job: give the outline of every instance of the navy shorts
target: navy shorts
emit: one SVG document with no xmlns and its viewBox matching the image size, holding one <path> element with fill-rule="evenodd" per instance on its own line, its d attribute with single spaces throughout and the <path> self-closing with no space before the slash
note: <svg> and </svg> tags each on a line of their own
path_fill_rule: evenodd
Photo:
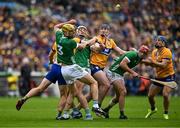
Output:
<svg viewBox="0 0 180 128">
<path fill-rule="evenodd" d="M 175 81 L 175 74 L 162 78 L 155 78 L 155 79 L 160 81 L 167 82 Z M 155 85 L 161 87 L 162 87 L 164 86 L 158 83 L 152 83 Z"/>
<path fill-rule="evenodd" d="M 91 63 L 90 67 L 91 71 L 91 75 L 93 75 L 97 72 L 101 70 L 102 72 L 104 68 L 100 68 L 100 67 L 96 65 L 92 65 Z"/>
<path fill-rule="evenodd" d="M 51 69 L 45 77 L 47 79 L 53 83 L 54 83 L 55 85 L 56 81 L 58 81 L 58 85 L 66 85 L 66 82 L 63 77 L 61 71 L 61 66 L 56 64 L 52 64 L 52 65 Z"/>
</svg>

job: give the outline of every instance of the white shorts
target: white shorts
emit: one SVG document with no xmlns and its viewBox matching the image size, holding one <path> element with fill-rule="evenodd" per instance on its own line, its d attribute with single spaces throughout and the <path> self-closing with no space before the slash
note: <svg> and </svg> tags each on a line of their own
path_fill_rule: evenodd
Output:
<svg viewBox="0 0 180 128">
<path fill-rule="evenodd" d="M 73 64 L 73 65 L 62 66 L 61 71 L 63 77 L 67 84 L 71 84 L 75 82 L 74 81 L 83 77 L 89 73 L 86 71 L 78 65 L 77 64 Z"/>
<path fill-rule="evenodd" d="M 90 75 L 91 73 L 91 72 L 90 68 L 82 68 L 89 73 Z"/>
<path fill-rule="evenodd" d="M 110 82 L 111 83 L 115 81 L 116 80 L 122 80 L 124 83 L 124 77 L 118 74 L 107 69 L 103 70 L 105 71 L 106 75 Z"/>
</svg>

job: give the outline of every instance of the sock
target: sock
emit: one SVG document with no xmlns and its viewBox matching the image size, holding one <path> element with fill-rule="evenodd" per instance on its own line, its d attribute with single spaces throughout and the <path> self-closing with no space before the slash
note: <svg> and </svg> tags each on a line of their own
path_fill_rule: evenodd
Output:
<svg viewBox="0 0 180 128">
<path fill-rule="evenodd" d="M 168 114 L 168 111 L 164 111 L 164 114 Z"/>
<path fill-rule="evenodd" d="M 27 96 L 24 96 L 22 99 L 26 101 L 28 98 Z"/>
<path fill-rule="evenodd" d="M 124 111 L 120 111 L 120 115 L 124 115 Z"/>
<path fill-rule="evenodd" d="M 154 111 L 155 109 L 155 107 L 151 107 L 151 110 Z"/>
<path fill-rule="evenodd" d="M 80 112 L 78 108 L 73 108 L 73 114 L 79 114 Z"/>
<path fill-rule="evenodd" d="M 75 107 L 73 109 L 74 112 L 79 112 L 79 109 Z"/>
<path fill-rule="evenodd" d="M 93 100 L 93 107 L 95 108 L 99 108 L 98 101 L 97 100 Z"/>
<path fill-rule="evenodd" d="M 61 116 L 62 112 L 63 111 L 59 111 L 58 116 L 59 118 Z"/>
<path fill-rule="evenodd" d="M 109 103 L 109 105 L 103 110 L 108 111 L 116 104 L 116 101 L 115 103 L 112 99 Z"/>
<path fill-rule="evenodd" d="M 86 115 L 91 115 L 90 110 L 91 109 L 87 108 L 85 110 Z"/>
<path fill-rule="evenodd" d="M 69 114 L 69 110 L 65 110 L 64 113 L 65 114 Z"/>
</svg>

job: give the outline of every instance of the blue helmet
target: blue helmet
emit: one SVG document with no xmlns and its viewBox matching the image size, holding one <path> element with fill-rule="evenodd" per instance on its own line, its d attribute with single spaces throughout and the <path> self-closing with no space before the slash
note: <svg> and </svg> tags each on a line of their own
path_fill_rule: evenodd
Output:
<svg viewBox="0 0 180 128">
<path fill-rule="evenodd" d="M 166 44 L 167 42 L 167 40 L 165 36 L 163 36 L 159 35 L 158 38 L 160 40 Z"/>
<path fill-rule="evenodd" d="M 165 45 L 166 46 L 168 46 L 168 42 L 166 37 L 161 35 L 159 35 L 154 38 L 155 41 L 158 40 L 162 41 Z"/>
<path fill-rule="evenodd" d="M 155 37 L 155 40 L 159 40 L 162 41 L 167 47 L 168 42 L 165 36 L 159 35 Z"/>
</svg>

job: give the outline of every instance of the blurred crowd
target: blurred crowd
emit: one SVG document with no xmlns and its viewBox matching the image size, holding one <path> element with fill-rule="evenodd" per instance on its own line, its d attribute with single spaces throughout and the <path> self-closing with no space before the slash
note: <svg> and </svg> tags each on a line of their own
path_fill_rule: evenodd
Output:
<svg viewBox="0 0 180 128">
<path fill-rule="evenodd" d="M 178 50 L 180 43 L 180 33 L 179 29 L 180 17 L 180 2 L 177 0 L 109 0 L 35 0 L 15 0 L 12 2 L 9 0 L 0 3 L 0 71 L 19 71 L 22 65 L 22 61 L 25 57 L 29 59 L 32 71 L 37 71 L 46 72 L 49 67 L 48 54 L 50 50 L 51 46 L 55 39 L 53 30 L 53 26 L 59 22 L 66 21 L 73 18 L 78 21 L 77 25 L 83 25 L 87 26 L 91 36 L 97 35 L 99 27 L 102 23 L 109 23 L 112 28 L 112 32 L 111 36 L 119 47 L 125 50 L 128 50 L 132 47 L 137 48 L 142 44 L 146 44 L 153 50 L 153 37 L 160 34 L 166 36 L 169 42 L 168 46 L 173 53 L 173 59 L 176 70 L 177 78 L 180 79 L 180 50 Z M 137 67 L 138 72 L 143 75 L 150 76 L 154 74 L 152 68 L 141 65 Z M 130 76 L 127 76 L 127 80 L 129 86 L 131 85 L 132 81 Z M 114 53 L 109 60 L 111 63 Z M 118 4 L 121 6 L 116 6 Z"/>
</svg>

